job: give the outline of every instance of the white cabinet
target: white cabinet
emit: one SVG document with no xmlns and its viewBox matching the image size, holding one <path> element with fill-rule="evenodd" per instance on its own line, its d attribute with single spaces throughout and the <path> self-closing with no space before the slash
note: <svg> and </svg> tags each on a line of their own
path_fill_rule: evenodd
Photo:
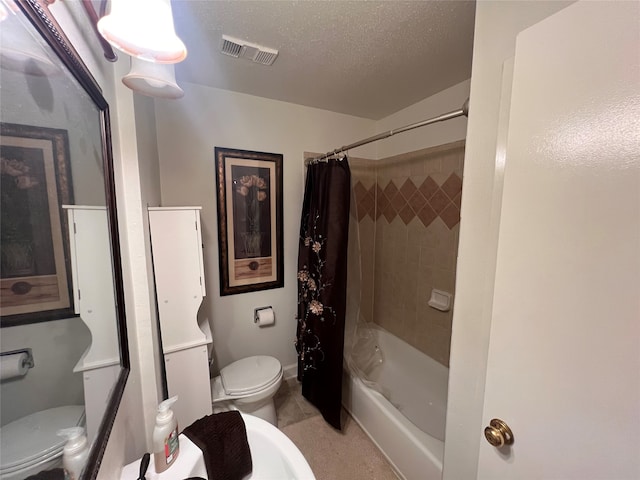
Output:
<svg viewBox="0 0 640 480">
<path fill-rule="evenodd" d="M 74 372 L 82 372 L 83 376 L 87 433 L 89 441 L 93 439 L 99 427 L 112 388 L 120 371 L 120 360 L 111 252 L 106 207 L 65 205 L 62 207 L 67 211 L 75 313 L 79 315 L 90 331 L 91 335 L 91 343 L 74 367 Z"/>
<path fill-rule="evenodd" d="M 200 219 L 200 207 L 149 207 L 149 219 L 154 273 L 163 352 L 169 397 L 178 395 L 179 399 L 173 408 L 182 429 L 194 421 L 212 412 L 207 345 L 212 342 L 208 320 L 203 318 L 202 325 L 198 324 L 197 314 L 206 292 L 205 286 Z"/>
</svg>

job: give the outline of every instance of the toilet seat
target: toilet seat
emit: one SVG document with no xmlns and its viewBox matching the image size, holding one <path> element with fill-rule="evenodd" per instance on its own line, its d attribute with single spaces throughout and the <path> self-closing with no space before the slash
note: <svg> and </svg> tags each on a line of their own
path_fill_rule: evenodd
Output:
<svg viewBox="0 0 640 480">
<path fill-rule="evenodd" d="M 47 465 L 51 462 L 61 461 L 61 457 L 63 453 L 63 446 L 58 449 L 53 451 L 46 455 L 41 458 L 37 458 L 28 462 L 23 464 L 19 464 L 15 466 L 0 470 L 0 478 L 4 478 L 9 475 L 15 473 L 20 473 L 41 466 Z"/>
<path fill-rule="evenodd" d="M 250 395 L 266 389 L 279 382 L 282 376 L 282 367 L 279 361 L 275 358 L 268 356 L 254 356 L 241 359 L 221 369 L 220 374 L 222 385 L 227 396 L 234 397 L 240 397 Z"/>
<path fill-rule="evenodd" d="M 61 455 L 66 439 L 57 435 L 58 430 L 69 427 L 83 425 L 84 421 L 84 406 L 80 405 L 57 407 L 31 414 L 1 427 L 0 446 L 2 453 L 0 469 L 0 476 L 19 471 L 36 465 L 45 463 Z"/>
</svg>

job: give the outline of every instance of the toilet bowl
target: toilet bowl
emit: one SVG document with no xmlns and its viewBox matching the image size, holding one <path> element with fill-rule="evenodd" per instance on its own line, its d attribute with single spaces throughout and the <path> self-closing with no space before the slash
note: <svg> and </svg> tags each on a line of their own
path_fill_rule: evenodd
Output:
<svg viewBox="0 0 640 480">
<path fill-rule="evenodd" d="M 211 380 L 213 408 L 215 414 L 223 411 L 236 410 L 261 418 L 276 426 L 277 422 L 276 412 L 273 397 L 281 385 L 283 374 L 282 366 L 277 359 L 269 356 L 253 356 L 236 361 L 221 369 L 220 375 Z"/>
<path fill-rule="evenodd" d="M 84 405 L 72 405 L 53 408 L 28 415 L 1 427 L 0 432 L 0 450 L 2 454 L 0 461 L 0 480 L 22 480 L 41 471 L 61 467 L 62 454 L 66 438 L 56 435 L 60 429 L 75 426 L 84 426 Z"/>
</svg>

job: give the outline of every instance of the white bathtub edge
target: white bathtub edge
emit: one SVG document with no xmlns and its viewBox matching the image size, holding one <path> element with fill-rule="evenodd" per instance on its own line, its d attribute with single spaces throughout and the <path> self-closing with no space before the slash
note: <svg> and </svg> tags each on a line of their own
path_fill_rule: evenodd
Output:
<svg viewBox="0 0 640 480">
<path fill-rule="evenodd" d="M 359 378 L 352 376 L 346 369 L 343 373 L 343 405 L 387 459 L 402 480 L 440 480 L 442 475 L 442 460 L 444 449 L 444 443 L 424 433 L 411 424 L 381 395 L 365 386 Z M 393 417 L 397 414 L 401 419 Z M 389 412 L 389 407 L 394 410 Z M 382 407 L 383 403 L 388 407 Z"/>
<path fill-rule="evenodd" d="M 407 480 L 405 476 L 401 473 L 397 466 L 391 458 L 385 452 L 381 446 L 371 434 L 366 427 L 354 413 L 348 408 L 346 404 L 343 404 L 343 407 L 348 411 L 350 415 L 353 419 L 355 421 L 383 455 L 386 459 L 390 465 L 394 474 L 401 480 Z"/>
</svg>

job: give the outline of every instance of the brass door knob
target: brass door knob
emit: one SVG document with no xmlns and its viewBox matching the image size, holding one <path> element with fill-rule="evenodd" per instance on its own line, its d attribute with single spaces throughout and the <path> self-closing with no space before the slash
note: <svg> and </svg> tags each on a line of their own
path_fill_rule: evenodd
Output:
<svg viewBox="0 0 640 480">
<path fill-rule="evenodd" d="M 512 431 L 506 423 L 499 419 L 492 419 L 489 426 L 484 429 L 484 435 L 488 442 L 494 447 L 499 448 L 505 445 L 509 445 L 513 444 L 514 439 Z"/>
</svg>

